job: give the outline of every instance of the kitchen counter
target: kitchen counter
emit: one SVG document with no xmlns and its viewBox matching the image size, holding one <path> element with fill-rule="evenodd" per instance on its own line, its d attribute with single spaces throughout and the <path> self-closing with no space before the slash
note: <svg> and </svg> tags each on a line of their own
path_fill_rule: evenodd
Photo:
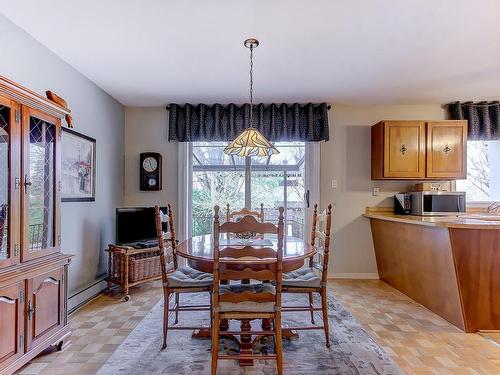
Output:
<svg viewBox="0 0 500 375">
<path fill-rule="evenodd" d="M 397 215 L 385 209 L 367 208 L 366 212 L 364 216 L 370 218 L 404 223 L 431 226 L 437 227 L 454 228 L 483 229 L 500 229 L 500 214 L 475 213 L 465 213 L 460 215 L 448 216 L 434 216 L 430 217 L 407 215 Z"/>
<path fill-rule="evenodd" d="M 384 281 L 466 332 L 475 332 L 479 330 L 500 330 L 500 252 L 500 214 L 468 213 L 459 216 L 425 217 L 393 214 L 389 208 L 367 208 L 365 215 L 370 221 L 379 276 Z"/>
</svg>

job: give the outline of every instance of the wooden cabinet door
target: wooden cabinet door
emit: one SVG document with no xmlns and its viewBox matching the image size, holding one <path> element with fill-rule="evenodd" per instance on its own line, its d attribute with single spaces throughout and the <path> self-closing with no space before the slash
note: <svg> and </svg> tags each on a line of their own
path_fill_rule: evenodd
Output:
<svg viewBox="0 0 500 375">
<path fill-rule="evenodd" d="M 22 223 L 22 262 L 60 251 L 60 198 L 59 194 L 60 178 L 60 120 L 37 110 L 23 106 L 22 110 L 23 114 L 22 153 L 23 157 L 22 184 L 22 210 L 23 214 Z"/>
<path fill-rule="evenodd" d="M 467 122 L 459 120 L 457 121 L 449 121 L 427 122 L 427 172 L 426 176 L 429 178 L 466 178 L 466 156 L 467 134 Z"/>
<path fill-rule="evenodd" d="M 64 297 L 64 281 L 63 277 L 64 273 L 62 266 L 61 268 L 28 280 L 28 287 L 26 303 L 27 317 L 26 339 L 28 351 L 33 348 L 42 341 L 54 333 L 64 325 L 64 310 L 65 306 Z"/>
<path fill-rule="evenodd" d="M 416 179 L 425 177 L 425 157 L 426 153 L 425 146 L 425 123 L 418 121 L 386 121 L 384 124 L 384 178 L 393 178 Z"/>
<path fill-rule="evenodd" d="M 19 283 L 5 287 L 0 288 L 0 370 L 10 364 L 24 354 L 24 291 L 24 281 Z"/>
<path fill-rule="evenodd" d="M 20 139 L 21 134 L 20 109 L 19 105 L 6 97 L 0 96 L 0 268 L 6 267 L 15 264 L 19 262 L 20 244 L 20 232 L 19 228 L 20 216 L 20 199 L 19 195 L 20 189 Z"/>
</svg>

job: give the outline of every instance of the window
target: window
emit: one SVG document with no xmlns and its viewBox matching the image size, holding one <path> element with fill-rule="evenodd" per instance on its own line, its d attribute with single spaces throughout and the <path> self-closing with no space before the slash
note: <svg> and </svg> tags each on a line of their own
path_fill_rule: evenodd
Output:
<svg viewBox="0 0 500 375">
<path fill-rule="evenodd" d="M 482 201 L 500 201 L 500 141 L 468 141 L 467 146 L 467 180 L 458 180 L 456 186 L 458 191 L 463 191 L 467 192 L 467 200 L 479 202 Z"/>
<path fill-rule="evenodd" d="M 263 202 L 265 211 L 266 221 L 277 223 L 278 215 L 278 207 L 283 206 L 285 210 L 285 230 L 287 235 L 297 237 L 303 237 L 304 232 L 305 188 L 305 164 L 306 144 L 302 142 L 278 142 L 274 145 L 280 150 L 279 154 L 261 158 L 257 157 L 245 158 L 227 155 L 223 153 L 226 142 L 193 142 L 192 147 L 192 197 L 191 229 L 192 235 L 209 234 L 212 230 L 213 207 L 217 204 L 221 207 L 221 218 L 225 218 L 226 204 L 230 204 L 231 210 L 240 210 L 246 206 L 257 210 Z M 244 174 L 251 169 L 251 178 L 247 181 Z"/>
</svg>

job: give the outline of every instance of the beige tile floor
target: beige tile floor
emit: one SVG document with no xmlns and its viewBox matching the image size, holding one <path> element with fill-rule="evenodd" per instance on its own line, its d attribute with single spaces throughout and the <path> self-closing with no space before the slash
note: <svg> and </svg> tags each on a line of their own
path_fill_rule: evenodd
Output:
<svg viewBox="0 0 500 375">
<path fill-rule="evenodd" d="M 381 281 L 335 280 L 330 282 L 331 291 L 354 315 L 373 339 L 380 345 L 407 374 L 486 374 L 491 375 L 500 374 L 500 333 L 474 334 L 466 334 Z M 97 370 L 158 301 L 161 297 L 160 283 L 156 282 L 142 285 L 131 290 L 131 301 L 123 302 L 121 295 L 116 292 L 99 297 L 70 316 L 70 324 L 72 332 L 71 345 L 64 351 L 37 358 L 17 372 L 24 375 L 39 374 L 47 375 L 62 374 L 66 375 L 77 374 L 81 375 L 94 374 Z"/>
</svg>

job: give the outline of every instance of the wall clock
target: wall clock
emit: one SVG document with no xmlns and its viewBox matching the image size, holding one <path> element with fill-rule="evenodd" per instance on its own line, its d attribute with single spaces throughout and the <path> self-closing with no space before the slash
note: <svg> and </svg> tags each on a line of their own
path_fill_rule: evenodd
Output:
<svg viewBox="0 0 500 375">
<path fill-rule="evenodd" d="M 145 153 L 140 153 L 140 190 L 149 191 L 158 191 L 162 189 L 162 166 L 161 164 L 162 160 L 162 156 L 158 153 L 149 152 Z"/>
</svg>

